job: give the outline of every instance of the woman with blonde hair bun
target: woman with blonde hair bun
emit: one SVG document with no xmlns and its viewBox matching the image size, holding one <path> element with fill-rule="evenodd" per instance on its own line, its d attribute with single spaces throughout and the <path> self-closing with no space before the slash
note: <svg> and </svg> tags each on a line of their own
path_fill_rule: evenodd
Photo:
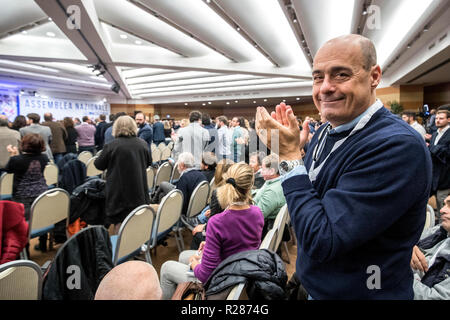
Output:
<svg viewBox="0 0 450 320">
<path fill-rule="evenodd" d="M 175 291 L 177 284 L 191 280 L 187 274 L 191 269 L 197 279 L 204 283 L 221 262 L 230 256 L 237 253 L 250 250 L 258 250 L 260 243 L 264 220 L 261 210 L 256 206 L 252 205 L 251 192 L 253 181 L 253 169 L 245 163 L 239 163 L 231 166 L 224 175 L 225 184 L 217 189 L 218 201 L 226 210 L 213 216 L 209 219 L 206 234 L 206 241 L 201 243 L 198 251 L 192 250 L 183 251 L 179 257 L 179 262 L 173 261 L 166 261 L 161 268 L 161 286 L 163 293 L 163 299 L 170 299 Z"/>
</svg>

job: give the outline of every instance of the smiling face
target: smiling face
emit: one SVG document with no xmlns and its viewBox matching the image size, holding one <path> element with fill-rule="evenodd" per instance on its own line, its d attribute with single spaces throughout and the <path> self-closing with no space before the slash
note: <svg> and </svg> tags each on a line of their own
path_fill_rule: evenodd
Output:
<svg viewBox="0 0 450 320">
<path fill-rule="evenodd" d="M 381 79 L 381 68 L 377 65 L 367 66 L 367 59 L 363 52 L 362 48 L 361 41 L 370 41 L 359 36 L 352 35 L 338 38 L 329 41 L 318 51 L 314 59 L 313 72 L 313 99 L 315 104 L 322 116 L 330 122 L 333 127 L 341 125 L 351 121 L 363 112 L 376 101 L 375 90 Z"/>
</svg>

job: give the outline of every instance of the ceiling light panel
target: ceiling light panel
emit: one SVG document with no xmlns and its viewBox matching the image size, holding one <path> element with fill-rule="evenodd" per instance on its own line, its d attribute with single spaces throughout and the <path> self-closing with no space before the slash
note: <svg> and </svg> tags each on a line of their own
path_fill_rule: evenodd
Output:
<svg viewBox="0 0 450 320">
<path fill-rule="evenodd" d="M 351 33 L 351 26 L 353 13 L 355 5 L 355 0 L 313 0 L 292 0 L 293 7 L 312 55 L 313 57 L 318 49 L 327 41 L 333 38 Z"/>
<path fill-rule="evenodd" d="M 151 68 L 137 68 L 125 69 L 121 66 L 123 76 L 126 78 L 132 78 L 146 76 L 164 74 L 173 73 L 180 72 L 178 71 L 165 69 Z"/>
<path fill-rule="evenodd" d="M 33 1 L 14 1 L 2 0 L 0 3 L 1 8 L 0 13 L 0 34 L 14 30 L 28 25 L 33 22 L 41 20 L 48 17 L 37 4 Z"/>
<path fill-rule="evenodd" d="M 379 24 L 380 28 L 370 28 L 366 25 L 363 35 L 370 38 L 374 42 L 377 52 L 378 63 L 383 69 L 388 61 L 390 55 L 408 34 L 413 27 L 420 20 L 422 16 L 427 16 L 427 9 L 436 1 L 432 0 L 409 0 L 381 1 L 378 0 L 373 3 L 380 8 L 379 18 L 381 19 Z"/>
<path fill-rule="evenodd" d="M 257 79 L 264 79 L 264 77 L 257 77 L 249 75 L 223 75 L 221 76 L 215 76 L 199 78 L 195 78 L 183 80 L 167 81 L 160 81 L 146 84 L 144 88 L 144 86 L 139 87 L 142 89 L 143 88 L 147 89 L 156 88 L 182 86 L 200 84 L 206 83 L 210 84 L 215 83 L 220 83 L 226 81 L 254 80 Z M 130 87 L 133 88 L 133 86 Z"/>
<path fill-rule="evenodd" d="M 248 42 L 240 36 L 236 30 L 226 22 L 203 1 L 193 0 L 140 0 L 140 2 L 172 22 L 187 32 L 193 35 L 233 60 L 239 62 L 254 60 L 266 60 L 264 56 Z"/>
<path fill-rule="evenodd" d="M 133 94 L 137 94 L 159 92 L 170 92 L 179 91 L 192 90 L 196 89 L 200 90 L 212 88 L 226 88 L 240 86 L 260 85 L 265 84 L 276 84 L 294 82 L 298 82 L 298 79 L 276 78 L 272 78 L 268 79 L 245 80 L 239 81 L 230 81 L 218 83 L 210 83 L 191 85 L 157 88 L 153 89 L 132 90 Z"/>
<path fill-rule="evenodd" d="M 248 35 L 255 41 L 258 46 L 262 49 L 280 66 L 285 66 L 300 65 L 306 70 L 310 71 L 310 67 L 307 61 L 303 55 L 301 49 L 289 24 L 286 19 L 278 0 L 267 0 L 263 1 L 259 0 L 228 0 L 226 1 L 216 1 L 217 5 L 222 8 L 233 21 Z"/>
<path fill-rule="evenodd" d="M 188 36 L 182 32 L 163 22 L 159 19 L 130 2 L 125 0 L 117 0 L 113 1 L 107 0 L 96 0 L 94 3 L 100 19 L 112 25 L 120 26 L 124 30 L 131 32 L 135 35 L 144 40 L 153 42 L 157 45 L 187 57 L 191 57 L 207 55 L 217 55 L 217 53 Z"/>
<path fill-rule="evenodd" d="M 187 72 L 182 72 L 152 76 L 129 79 L 127 82 L 131 89 L 132 85 L 141 86 L 145 86 L 146 83 L 166 81 L 177 80 L 205 77 L 210 77 L 220 75 L 220 74 L 205 72 L 189 71 L 185 71 Z"/>
</svg>

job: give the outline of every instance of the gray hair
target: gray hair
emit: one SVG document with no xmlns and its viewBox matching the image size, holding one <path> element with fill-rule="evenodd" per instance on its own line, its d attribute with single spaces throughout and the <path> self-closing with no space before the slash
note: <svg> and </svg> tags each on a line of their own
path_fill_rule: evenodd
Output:
<svg viewBox="0 0 450 320">
<path fill-rule="evenodd" d="M 188 152 L 184 152 L 180 154 L 178 158 L 178 162 L 179 162 L 183 163 L 185 167 L 190 168 L 194 167 L 194 158 L 192 154 Z"/>
<path fill-rule="evenodd" d="M 266 168 L 271 168 L 275 169 L 276 174 L 280 173 L 279 172 L 279 156 L 273 153 L 264 158 L 262 161 L 262 165 Z"/>
<path fill-rule="evenodd" d="M 117 138 L 118 137 L 133 137 L 137 136 L 137 131 L 138 133 L 136 122 L 129 116 L 121 116 L 114 121 L 112 132 L 112 135 Z"/>
<path fill-rule="evenodd" d="M 0 115 L 0 127 L 3 127 L 8 126 L 9 122 L 7 117 L 4 115 Z"/>
</svg>

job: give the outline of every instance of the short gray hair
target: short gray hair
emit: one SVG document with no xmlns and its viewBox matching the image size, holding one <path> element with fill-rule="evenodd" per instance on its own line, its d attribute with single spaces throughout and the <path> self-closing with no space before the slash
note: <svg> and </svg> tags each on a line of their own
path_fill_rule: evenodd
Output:
<svg viewBox="0 0 450 320">
<path fill-rule="evenodd" d="M 112 131 L 112 135 L 117 138 L 118 137 L 133 137 L 137 136 L 137 131 L 138 133 L 136 122 L 129 116 L 119 116 L 114 122 Z"/>
<path fill-rule="evenodd" d="M 9 125 L 9 123 L 8 118 L 4 115 L 0 115 L 0 127 L 4 127 Z"/>
<path fill-rule="evenodd" d="M 178 162 L 179 162 L 183 163 L 185 167 L 190 168 L 194 167 L 194 159 L 193 155 L 189 152 L 184 152 L 180 154 L 178 158 Z"/>
<path fill-rule="evenodd" d="M 279 156 L 273 153 L 265 157 L 264 158 L 262 161 L 262 165 L 266 168 L 271 168 L 275 169 L 276 174 L 280 173 L 279 172 Z"/>
</svg>

